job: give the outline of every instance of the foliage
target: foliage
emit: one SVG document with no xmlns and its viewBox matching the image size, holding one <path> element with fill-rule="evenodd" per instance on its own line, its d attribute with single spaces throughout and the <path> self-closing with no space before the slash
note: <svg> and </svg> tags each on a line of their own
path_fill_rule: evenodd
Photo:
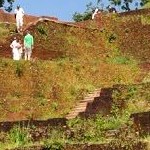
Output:
<svg viewBox="0 0 150 150">
<path fill-rule="evenodd" d="M 122 114 L 124 110 L 126 110 L 130 113 L 133 113 L 145 111 L 147 110 L 148 112 L 150 103 L 149 100 L 150 96 L 149 92 L 150 88 L 150 84 L 149 83 L 145 83 L 143 84 L 133 85 L 129 85 L 127 86 L 123 85 L 117 86 L 116 84 L 115 90 L 114 90 L 112 95 L 113 101 L 113 105 L 115 108 L 115 110 L 118 109 L 117 112 L 122 112 Z"/>
<path fill-rule="evenodd" d="M 15 127 L 11 129 L 8 135 L 8 139 L 10 140 L 10 143 L 12 143 L 17 146 L 22 146 L 27 144 L 32 141 L 31 140 L 31 139 L 28 129 L 23 127 L 22 129 L 20 126 L 15 126 Z"/>
<path fill-rule="evenodd" d="M 2 59 L 0 63 L 0 70 L 1 78 L 0 82 L 1 86 L 0 93 L 2 99 L 6 99 L 9 102 L 6 110 L 5 107 L 0 108 L 4 115 L 7 111 L 7 110 L 11 110 L 13 112 L 17 110 L 23 112 L 27 109 L 29 112 L 26 116 L 30 116 L 30 112 L 34 118 L 42 118 L 63 117 L 73 106 L 76 102 L 84 97 L 88 92 L 92 91 L 97 87 L 101 87 L 101 84 L 116 83 L 115 78 L 120 77 L 121 83 L 128 83 L 132 82 L 138 73 L 137 71 L 133 71 L 132 66 L 119 66 L 115 64 L 104 64 L 100 62 L 95 60 L 90 62 L 90 61 L 81 60 L 81 61 L 60 60 L 56 61 L 43 61 L 29 62 L 21 61 L 16 63 L 11 60 Z M 5 101 L 2 105 L 4 107 Z"/>
<path fill-rule="evenodd" d="M 64 149 L 65 142 L 66 138 L 65 140 L 65 135 L 64 131 L 60 128 L 61 129 L 57 128 L 53 128 L 49 130 L 48 131 L 49 137 L 46 139 L 44 139 L 43 144 L 44 144 L 44 148 L 48 150 L 60 150 Z"/>
<path fill-rule="evenodd" d="M 141 16 L 141 23 L 144 25 L 149 25 L 150 23 L 150 21 L 149 16 Z"/>
<path fill-rule="evenodd" d="M 5 7 L 5 8 L 9 13 L 12 9 L 12 7 L 14 0 L 0 0 L 0 7 Z M 9 6 L 6 7 L 5 4 L 6 3 L 10 4 L 9 5 Z"/>
<path fill-rule="evenodd" d="M 141 6 L 143 6 L 145 8 L 149 8 L 149 4 L 150 4 L 149 0 L 142 0 Z"/>
<path fill-rule="evenodd" d="M 46 30 L 43 26 L 38 26 L 37 28 L 38 32 L 42 35 L 47 35 Z"/>
<path fill-rule="evenodd" d="M 97 0 L 97 5 L 95 6 L 92 5 L 92 2 L 91 2 L 85 6 L 87 7 L 84 13 L 75 12 L 73 15 L 73 20 L 76 22 L 78 22 L 91 19 L 91 16 L 93 12 L 96 9 L 94 8 L 98 8 L 101 9 L 98 6 L 99 3 L 102 7 L 103 10 L 103 4 L 101 0 Z M 148 6 L 148 4 L 146 4 L 150 1 L 148 0 L 141 0 L 138 2 L 137 2 L 134 0 L 109 0 L 111 5 L 120 6 L 121 6 L 122 10 L 129 11 L 130 11 L 131 7 L 130 9 L 130 3 L 131 5 L 134 1 L 135 3 L 135 8 L 138 8 L 138 6 L 145 6 L 145 4 L 147 8 Z M 106 8 L 108 8 L 107 6 Z"/>
<path fill-rule="evenodd" d="M 130 127 L 130 125 L 128 125 L 123 128 L 121 128 L 119 134 L 118 134 L 116 139 L 112 140 L 109 144 L 109 146 L 113 148 L 114 146 L 116 150 L 117 149 L 130 150 L 135 149 L 135 147 L 138 147 L 138 149 L 143 150 L 145 150 L 146 147 L 145 144 L 141 142 L 139 137 L 136 133 L 135 130 Z"/>
<path fill-rule="evenodd" d="M 134 0 L 108 0 L 110 1 L 112 5 L 119 6 L 121 5 L 121 7 L 123 10 L 130 11 L 130 3 L 133 3 L 135 1 L 136 2 L 135 5 L 138 5 L 138 3 Z M 140 0 L 139 4 L 142 6 L 143 6 L 149 2 L 149 0 Z M 136 7 L 138 6 L 134 6 Z"/>
<path fill-rule="evenodd" d="M 67 124 L 70 129 L 71 134 L 69 138 L 70 139 L 74 141 L 79 141 L 84 143 L 87 142 L 98 142 L 100 143 L 104 141 L 106 137 L 107 131 L 112 130 L 118 130 L 120 127 L 129 122 L 129 115 L 124 114 L 124 115 L 121 116 L 119 113 L 118 116 L 113 116 L 109 115 L 106 117 L 99 115 L 98 114 L 95 118 L 83 119 L 78 118 L 68 121 L 68 123 Z"/>
<path fill-rule="evenodd" d="M 46 148 L 46 150 L 60 150 L 64 149 L 63 143 L 61 142 L 56 141 L 52 142 L 45 142 L 44 144 L 44 148 Z"/>
<path fill-rule="evenodd" d="M 57 129 L 50 131 L 46 131 L 46 139 L 44 139 L 44 147 L 48 149 L 57 149 L 59 150 L 64 148 L 64 143 L 100 143 L 110 141 L 115 138 L 111 146 L 115 145 L 125 147 L 126 149 L 130 148 L 136 139 L 134 135 L 128 133 L 130 131 L 129 118 L 132 113 L 149 110 L 150 88 L 147 82 L 149 78 L 149 74 L 147 74 L 143 80 L 146 84 L 135 85 L 130 83 L 135 83 L 135 82 L 139 74 L 139 69 L 137 65 L 135 65 L 134 58 L 138 59 L 140 63 L 143 61 L 149 60 L 149 29 L 147 25 L 148 23 L 148 16 L 143 16 L 145 20 L 143 22 L 141 16 L 135 16 L 120 17 L 116 15 L 107 15 L 102 17 L 103 29 L 100 31 L 93 27 L 98 27 L 91 22 L 86 25 L 90 28 L 86 29 L 78 28 L 67 25 L 59 24 L 52 22 L 39 22 L 36 27 L 31 27 L 38 48 L 39 45 L 41 51 L 35 51 L 35 55 L 38 53 L 49 60 L 50 52 L 61 52 L 62 56 L 53 57 L 56 59 L 43 61 L 44 60 L 37 60 L 28 62 L 24 61 L 15 62 L 9 59 L 0 59 L 0 95 L 1 99 L 0 108 L 0 120 L 4 121 L 13 117 L 11 114 L 24 114 L 22 117 L 30 119 L 45 119 L 63 117 L 73 108 L 75 104 L 85 96 L 89 92 L 93 91 L 95 88 L 112 86 L 114 84 L 129 84 L 128 86 L 116 85 L 113 87 L 112 100 L 112 106 L 109 115 L 106 116 L 98 115 L 94 118 L 82 119 L 78 118 L 68 121 L 67 126 L 65 131 L 61 131 Z M 10 132 L 9 139 L 18 145 L 24 145 L 29 143 L 31 139 L 26 129 L 20 129 L 20 127 L 16 127 Z M 116 138 L 118 134 L 108 138 L 108 132 L 113 132 L 115 129 L 123 134 Z M 129 125 L 126 131 L 120 130 L 125 124 Z"/>
<path fill-rule="evenodd" d="M 76 12 L 73 14 L 73 20 L 76 22 L 78 22 L 86 20 L 91 19 L 92 13 L 95 8 L 91 2 L 90 3 L 86 5 L 86 9 L 84 13 L 80 13 Z"/>
<path fill-rule="evenodd" d="M 121 64 L 133 64 L 134 62 L 135 61 L 131 60 L 128 58 L 124 56 L 125 57 L 121 56 L 115 56 L 117 57 L 109 58 L 106 60 L 110 63 Z"/>
</svg>

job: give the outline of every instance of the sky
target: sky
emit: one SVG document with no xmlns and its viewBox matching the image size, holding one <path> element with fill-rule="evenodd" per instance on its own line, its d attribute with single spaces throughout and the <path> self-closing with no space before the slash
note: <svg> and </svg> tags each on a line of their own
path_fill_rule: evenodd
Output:
<svg viewBox="0 0 150 150">
<path fill-rule="evenodd" d="M 97 0 L 15 0 L 14 4 L 13 5 L 13 12 L 17 5 L 20 5 L 24 10 L 26 14 L 38 16 L 45 16 L 56 17 L 61 21 L 73 21 L 72 17 L 75 12 L 83 13 L 86 9 L 86 5 L 91 2 L 92 2 L 95 7 L 97 3 Z M 101 0 L 101 4 L 102 2 L 104 4 L 104 8 L 109 5 L 109 0 Z M 138 1 L 140 0 L 136 0 Z M 100 5 L 99 6 L 100 8 Z"/>
<path fill-rule="evenodd" d="M 83 13 L 86 9 L 86 4 L 89 4 L 87 3 L 92 2 L 95 6 L 97 1 L 98 0 L 15 0 L 13 8 L 13 12 L 14 10 L 18 4 L 23 8 L 26 14 L 40 16 L 46 16 L 57 17 L 59 20 L 64 21 L 73 21 L 72 18 L 73 14 L 76 12 Z M 108 1 L 107 0 L 103 0 L 106 6 L 108 3 Z"/>
</svg>

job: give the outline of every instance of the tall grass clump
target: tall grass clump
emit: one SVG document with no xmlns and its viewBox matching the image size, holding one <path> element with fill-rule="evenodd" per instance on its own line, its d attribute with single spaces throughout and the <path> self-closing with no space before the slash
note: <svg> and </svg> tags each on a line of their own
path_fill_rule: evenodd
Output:
<svg viewBox="0 0 150 150">
<path fill-rule="evenodd" d="M 24 127 L 16 126 L 14 126 L 10 131 L 8 134 L 8 139 L 11 145 L 13 145 L 15 147 L 21 147 L 29 144 L 30 142 L 31 144 L 32 139 L 31 141 L 31 136 L 29 132 L 29 129 Z"/>
</svg>

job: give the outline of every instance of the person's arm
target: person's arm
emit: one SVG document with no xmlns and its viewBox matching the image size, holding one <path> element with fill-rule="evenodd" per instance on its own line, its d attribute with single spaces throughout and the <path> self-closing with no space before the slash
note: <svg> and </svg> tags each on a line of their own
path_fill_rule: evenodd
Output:
<svg viewBox="0 0 150 150">
<path fill-rule="evenodd" d="M 15 48 L 15 41 L 13 41 L 10 45 L 10 46 L 12 49 Z"/>
<path fill-rule="evenodd" d="M 13 44 L 11 42 L 10 47 L 13 48 Z"/>
<path fill-rule="evenodd" d="M 17 10 L 15 8 L 14 15 L 16 19 Z"/>
<path fill-rule="evenodd" d="M 25 50 L 26 41 L 25 43 L 25 38 L 24 36 L 23 47 Z"/>
<path fill-rule="evenodd" d="M 22 11 L 23 17 L 25 14 L 25 13 L 22 7 Z"/>
</svg>

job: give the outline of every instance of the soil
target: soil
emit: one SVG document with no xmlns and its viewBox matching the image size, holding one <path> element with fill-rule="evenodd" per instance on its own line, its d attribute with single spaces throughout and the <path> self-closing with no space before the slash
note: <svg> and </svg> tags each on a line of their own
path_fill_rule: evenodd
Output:
<svg viewBox="0 0 150 150">
<path fill-rule="evenodd" d="M 12 36 L 11 36 L 7 38 L 5 43 L 1 42 L 0 43 L 0 57 L 11 58 L 12 58 L 11 50 L 9 46 L 11 41 L 12 41 L 14 36 L 19 37 L 21 39 L 22 39 L 22 35 L 17 34 L 16 35 L 14 30 Z M 43 60 L 47 59 L 51 59 L 56 58 L 61 55 L 63 55 L 60 52 L 52 51 L 45 53 L 44 51 L 44 55 L 43 52 L 44 50 L 40 48 L 37 46 L 35 46 L 34 49 L 36 49 L 36 52 L 33 53 L 35 59 L 43 59 Z M 24 18 L 24 30 L 26 30 L 27 26 L 31 26 L 29 25 L 34 24 L 36 23 L 38 19 L 42 18 L 46 18 L 52 21 L 56 21 L 59 19 L 55 17 L 45 16 L 39 16 L 25 15 Z M 8 29 L 11 23 L 15 24 L 16 23 L 15 19 L 14 14 L 12 14 L 8 13 L 1 9 L 0 10 L 0 22 L 6 23 L 6 26 L 8 26 Z"/>
<path fill-rule="evenodd" d="M 128 148 L 126 147 L 115 146 L 115 144 L 113 147 L 106 144 L 92 144 L 94 145 L 83 144 L 69 145 L 69 144 L 65 146 L 66 147 L 62 149 L 67 150 L 115 150 L 113 149 L 118 150 L 125 150 Z M 146 144 L 144 143 L 139 142 L 139 143 L 132 145 L 132 149 L 137 150 L 146 150 Z M 15 149 L 16 150 L 49 150 L 49 148 L 47 148 L 40 146 L 36 146 L 34 147 L 27 148 L 23 148 Z"/>
<path fill-rule="evenodd" d="M 26 116 L 28 115 L 28 111 L 23 111 L 19 113 L 15 112 L 11 112 L 7 113 L 7 117 L 9 121 L 10 122 L 1 122 L 0 125 L 0 130 L 3 131 L 9 131 L 14 125 L 18 124 L 22 124 L 26 126 L 30 123 L 35 126 L 40 127 L 44 127 L 50 125 L 58 126 L 59 125 L 63 126 L 66 125 L 66 119 L 62 118 L 47 120 L 43 121 L 33 120 L 27 120 Z M 80 115 L 84 117 L 89 117 L 89 116 L 97 113 L 101 110 L 103 110 L 103 111 L 106 116 L 110 111 L 111 105 L 111 90 L 113 89 L 104 89 L 103 93 L 102 94 L 104 93 L 105 97 L 102 96 L 101 98 L 95 98 L 95 101 L 91 104 L 89 104 L 88 108 L 85 113 L 81 114 Z M 46 51 L 40 47 L 36 46 L 35 47 L 36 51 L 34 51 L 33 56 L 34 54 L 34 59 L 44 59 L 42 60 L 53 59 L 59 57 L 63 55 L 61 52 L 53 51 Z M 8 42 L 4 43 L 0 43 L 0 48 L 1 46 L 0 53 L 0 57 L 4 57 L 11 58 L 11 50 L 9 46 L 13 36 L 8 39 Z M 102 150 L 107 149 L 111 150 L 109 146 L 109 148 L 101 145 L 86 145 L 80 146 L 79 145 L 71 147 L 72 150 L 94 150 Z M 9 14 L 4 12 L 5 11 L 0 10 L 0 20 L 3 22 L 15 23 L 15 19 L 13 14 Z M 26 15 L 25 18 L 25 24 L 32 23 L 34 24 L 40 18 L 38 17 Z M 142 67 L 140 68 L 146 71 L 150 71 L 150 64 L 148 63 L 144 63 L 139 65 Z M 75 24 L 76 25 L 80 27 L 86 27 L 91 21 Z M 139 118 L 135 117 L 135 123 L 139 125 Z M 49 19 L 53 19 L 51 20 L 57 21 L 58 19 L 54 17 L 49 17 Z M 36 149 L 39 150 L 44 150 L 44 148 L 38 147 Z M 101 22 L 97 22 L 100 28 L 102 26 Z M 134 148 L 135 149 L 140 150 L 139 145 Z M 16 117 L 17 119 L 18 120 L 22 120 L 24 121 L 16 121 Z M 35 148 L 30 148 L 26 150 L 32 149 L 35 149 Z M 69 148 L 65 150 L 70 150 L 70 145 Z M 101 101 L 101 103 L 97 102 Z M 150 124 L 148 121 L 148 125 Z M 117 149 L 120 150 L 120 149 L 121 148 Z M 45 17 L 44 15 L 43 18 Z"/>
</svg>

